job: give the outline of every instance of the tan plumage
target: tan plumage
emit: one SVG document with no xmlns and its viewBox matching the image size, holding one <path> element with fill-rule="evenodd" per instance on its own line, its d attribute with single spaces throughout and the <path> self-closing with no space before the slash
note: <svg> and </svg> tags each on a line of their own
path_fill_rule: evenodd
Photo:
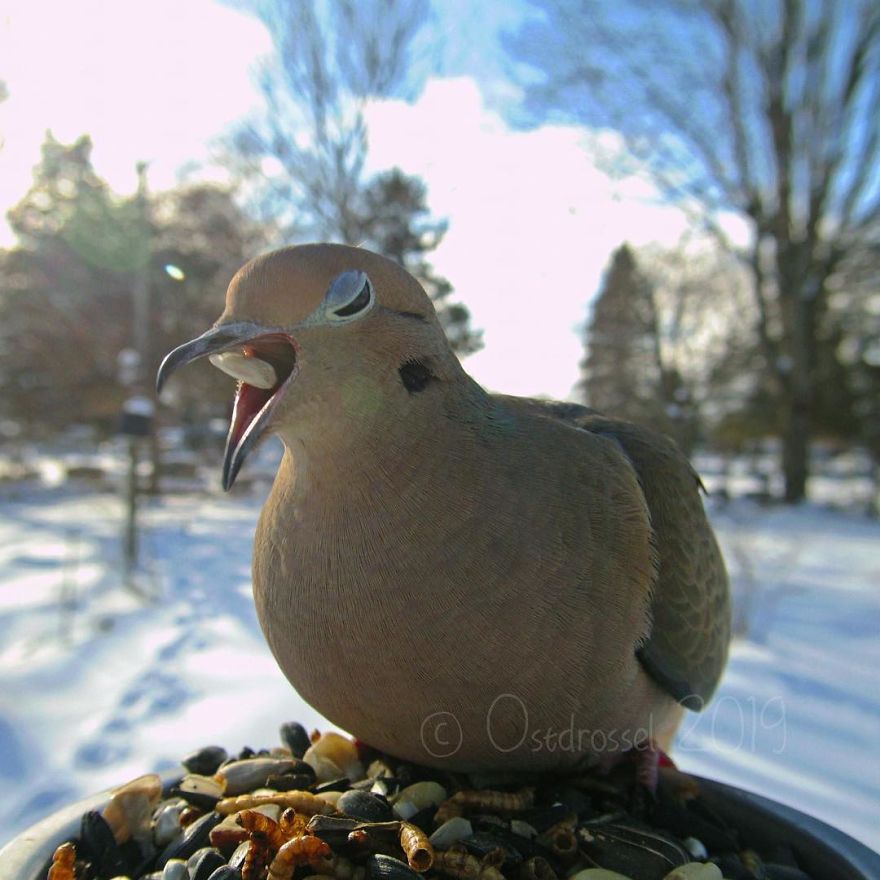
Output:
<svg viewBox="0 0 880 880">
<path fill-rule="evenodd" d="M 333 245 L 308 245 L 274 252 L 245 266 L 230 283 L 225 310 L 214 330 L 168 355 L 159 382 L 179 365 L 202 355 L 235 350 L 273 364 L 279 381 L 271 390 L 241 388 L 227 452 L 226 484 L 261 431 L 274 430 L 286 445 L 283 461 L 258 525 L 254 548 L 254 592 L 260 621 L 275 657 L 295 688 L 325 716 L 361 739 L 401 757 L 461 769 L 557 767 L 613 753 L 647 736 L 666 743 L 681 715 L 677 700 L 697 708 L 710 697 L 723 668 L 730 631 L 725 569 L 699 498 L 697 476 L 671 442 L 652 432 L 578 407 L 488 394 L 466 374 L 451 351 L 427 296 L 398 265 L 363 250 Z"/>
</svg>

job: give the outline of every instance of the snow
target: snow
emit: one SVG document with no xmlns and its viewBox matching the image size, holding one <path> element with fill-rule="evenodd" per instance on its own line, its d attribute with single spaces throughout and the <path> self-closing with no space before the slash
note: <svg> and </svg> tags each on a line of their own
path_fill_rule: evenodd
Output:
<svg viewBox="0 0 880 880">
<path fill-rule="evenodd" d="M 880 795 L 880 767 L 874 747 L 880 735 L 880 523 L 842 512 L 815 506 L 770 509 L 742 502 L 712 512 L 730 572 L 735 599 L 735 616 L 740 628 L 723 681 L 712 703 L 700 715 L 689 715 L 680 729 L 674 756 L 682 768 L 763 794 L 818 817 L 880 850 L 880 826 L 875 822 Z"/>
<path fill-rule="evenodd" d="M 275 744 L 280 723 L 296 718 L 310 728 L 331 726 L 297 696 L 277 668 L 260 632 L 250 594 L 250 544 L 266 485 L 233 497 L 197 489 L 151 501 L 143 510 L 142 565 L 129 584 L 121 569 L 122 501 L 105 486 L 10 481 L 0 486 L 0 773 L 5 795 L 0 805 L 0 845 L 22 829 L 70 801 L 149 771 L 171 768 L 188 751 L 213 742 L 231 750 Z M 725 677 L 714 701 L 701 713 L 686 716 L 673 756 L 683 768 L 750 789 L 808 812 L 878 849 L 877 807 L 880 802 L 880 767 L 874 748 L 880 737 L 880 523 L 820 503 L 789 509 L 738 500 L 711 504 L 711 513 L 731 571 L 738 633 Z M 64 473 L 57 463 L 42 472 Z"/>
</svg>

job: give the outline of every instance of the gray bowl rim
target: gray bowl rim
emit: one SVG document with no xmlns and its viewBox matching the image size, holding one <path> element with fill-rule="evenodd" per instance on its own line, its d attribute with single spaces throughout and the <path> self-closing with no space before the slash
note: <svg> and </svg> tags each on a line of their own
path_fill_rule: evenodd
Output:
<svg viewBox="0 0 880 880">
<path fill-rule="evenodd" d="M 880 880 L 880 855 L 845 833 L 809 815 L 760 795 L 698 776 L 702 800 L 726 821 L 745 832 L 751 841 L 763 846 L 783 842 L 793 847 L 803 859 L 811 861 L 807 869 L 819 880 Z M 57 844 L 78 835 L 82 814 L 105 806 L 110 794 L 110 789 L 71 804 L 52 814 L 18 835 L 0 850 L 0 880 L 44 880 L 42 875 Z M 180 777 L 180 773 L 168 773 L 162 777 L 165 784 Z"/>
</svg>

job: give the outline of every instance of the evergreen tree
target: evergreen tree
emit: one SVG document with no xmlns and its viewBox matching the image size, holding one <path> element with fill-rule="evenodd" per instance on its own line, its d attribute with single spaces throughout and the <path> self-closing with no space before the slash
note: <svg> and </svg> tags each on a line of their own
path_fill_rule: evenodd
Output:
<svg viewBox="0 0 880 880">
<path fill-rule="evenodd" d="M 581 363 L 582 377 L 580 389 L 586 404 L 609 416 L 637 422 L 672 435 L 687 452 L 695 441 L 696 418 L 690 393 L 678 369 L 664 363 L 660 323 L 654 289 L 649 279 L 639 268 L 632 250 L 625 244 L 615 251 L 594 306 L 585 339 L 586 354 Z"/>
<path fill-rule="evenodd" d="M 0 307 L 0 369 L 5 389 L 3 404 L 7 417 L 52 430 L 81 420 L 115 420 L 123 400 L 117 381 L 117 353 L 127 345 L 131 321 L 128 277 L 140 257 L 128 207 L 114 199 L 105 184 L 96 177 L 91 166 L 91 141 L 85 136 L 68 146 L 58 142 L 48 134 L 30 192 L 8 213 L 10 224 L 20 245 L 3 256 Z"/>
<path fill-rule="evenodd" d="M 417 278 L 431 298 L 454 351 L 462 357 L 482 348 L 481 332 L 471 329 L 469 311 L 463 304 L 449 301 L 454 288 L 448 280 L 436 274 L 426 256 L 440 244 L 447 229 L 446 221 L 431 220 L 426 202 L 426 188 L 421 180 L 395 169 L 372 178 L 363 195 L 363 205 L 359 220 L 360 243 L 396 261 Z"/>
<path fill-rule="evenodd" d="M 135 276 L 146 271 L 151 298 L 148 338 L 151 344 L 141 373 L 151 381 L 163 353 L 185 338 L 191 338 L 217 318 L 218 300 L 234 271 L 260 248 L 229 192 L 204 184 L 150 197 L 147 212 L 137 198 L 116 196 L 95 173 L 91 163 L 91 140 L 85 136 L 66 146 L 48 134 L 30 191 L 8 214 L 19 243 L 0 255 L 0 379 L 5 387 L 0 414 L 23 425 L 31 436 L 47 435 L 73 424 L 90 423 L 106 434 L 115 429 L 123 401 L 130 391 L 119 383 L 119 353 L 134 346 L 133 288 Z M 205 372 L 195 376 L 180 399 L 198 415 L 213 404 L 222 413 L 229 391 Z"/>
<path fill-rule="evenodd" d="M 644 405 L 657 385 L 654 354 L 651 347 L 652 325 L 649 302 L 651 295 L 648 282 L 638 270 L 633 253 L 625 243 L 614 252 L 600 291 L 594 303 L 585 341 L 585 356 L 581 363 L 582 374 L 581 387 L 585 401 L 592 407 L 610 415 L 635 420 L 645 416 Z"/>
</svg>

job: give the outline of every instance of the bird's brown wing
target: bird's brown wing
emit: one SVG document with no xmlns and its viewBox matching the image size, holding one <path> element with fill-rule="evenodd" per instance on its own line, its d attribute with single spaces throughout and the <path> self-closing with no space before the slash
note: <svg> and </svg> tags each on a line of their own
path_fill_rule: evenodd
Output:
<svg viewBox="0 0 880 880">
<path fill-rule="evenodd" d="M 727 577 L 724 564 L 701 501 L 699 478 L 677 446 L 666 436 L 631 423 L 607 418 L 578 404 L 534 402 L 535 410 L 616 441 L 636 471 L 649 508 L 659 564 L 652 600 L 653 625 L 647 640 L 637 651 L 642 665 L 652 678 L 687 708 L 701 710 L 713 695 L 726 662 L 730 632 L 730 613 Z"/>
</svg>

